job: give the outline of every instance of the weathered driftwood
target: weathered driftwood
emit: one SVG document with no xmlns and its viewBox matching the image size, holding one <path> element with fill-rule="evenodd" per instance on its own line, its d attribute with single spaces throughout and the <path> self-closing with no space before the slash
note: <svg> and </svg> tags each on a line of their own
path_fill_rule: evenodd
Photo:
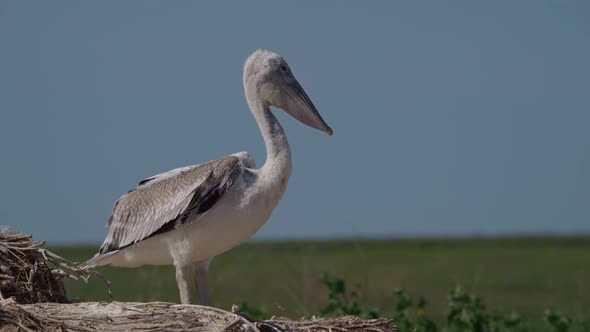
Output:
<svg viewBox="0 0 590 332">
<path fill-rule="evenodd" d="M 77 265 L 42 248 L 43 241 L 33 241 L 30 236 L 4 230 L 0 234 L 0 332 L 11 331 L 203 331 L 246 331 L 259 332 L 304 331 L 308 332 L 323 331 L 368 331 L 375 332 L 396 331 L 391 321 L 386 319 L 377 319 L 367 320 L 352 316 L 304 319 L 297 321 L 280 318 L 252 322 L 235 312 L 230 312 L 214 308 L 195 305 L 182 305 L 159 302 L 142 303 L 126 302 L 93 302 L 69 303 L 62 279 L 67 278 L 85 281 L 92 276 L 96 276 L 104 280 L 110 293 L 110 283 L 95 271 L 80 269 Z"/>
</svg>

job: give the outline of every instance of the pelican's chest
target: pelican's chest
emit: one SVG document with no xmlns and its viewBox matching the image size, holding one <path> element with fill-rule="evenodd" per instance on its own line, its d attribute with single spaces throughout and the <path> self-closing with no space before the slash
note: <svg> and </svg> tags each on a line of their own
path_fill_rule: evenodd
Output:
<svg viewBox="0 0 590 332">
<path fill-rule="evenodd" d="M 244 189 L 244 194 L 242 197 L 242 205 L 245 211 L 250 212 L 247 214 L 255 214 L 261 216 L 268 215 L 267 218 L 275 207 L 276 207 L 286 190 L 289 174 L 270 174 L 275 176 L 270 176 L 261 170 L 256 175 L 256 180 L 247 185 Z"/>
<path fill-rule="evenodd" d="M 288 176 L 283 176 L 270 186 L 266 195 L 264 195 L 264 199 L 265 203 L 270 209 L 274 209 L 278 204 L 278 203 L 284 194 L 286 190 L 288 180 Z"/>
</svg>

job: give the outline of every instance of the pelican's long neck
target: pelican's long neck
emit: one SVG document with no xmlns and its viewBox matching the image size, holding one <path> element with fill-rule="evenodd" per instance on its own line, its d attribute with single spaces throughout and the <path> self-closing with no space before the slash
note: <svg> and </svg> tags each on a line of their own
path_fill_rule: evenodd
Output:
<svg viewBox="0 0 590 332">
<path fill-rule="evenodd" d="M 259 127 L 265 143 L 267 155 L 266 161 L 262 168 L 265 169 L 271 169 L 277 173 L 289 176 L 291 171 L 291 153 L 287 138 L 282 127 L 270 109 L 263 101 L 255 82 L 250 81 L 245 83 L 245 95 L 250 109 L 254 116 Z"/>
</svg>

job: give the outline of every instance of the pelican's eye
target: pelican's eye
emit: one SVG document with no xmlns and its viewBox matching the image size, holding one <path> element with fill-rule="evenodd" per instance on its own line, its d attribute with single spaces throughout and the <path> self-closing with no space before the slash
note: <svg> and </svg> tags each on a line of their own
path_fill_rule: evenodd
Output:
<svg viewBox="0 0 590 332">
<path fill-rule="evenodd" d="M 284 72 L 287 72 L 288 71 L 286 66 L 285 65 L 281 65 L 280 69 Z"/>
</svg>

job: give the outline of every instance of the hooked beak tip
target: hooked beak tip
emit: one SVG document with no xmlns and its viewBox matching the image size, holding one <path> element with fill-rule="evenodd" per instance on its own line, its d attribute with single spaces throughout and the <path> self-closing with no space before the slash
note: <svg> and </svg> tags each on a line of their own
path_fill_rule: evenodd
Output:
<svg viewBox="0 0 590 332">
<path fill-rule="evenodd" d="M 326 133 L 330 136 L 334 135 L 333 134 L 333 129 L 331 127 L 327 127 Z"/>
</svg>

